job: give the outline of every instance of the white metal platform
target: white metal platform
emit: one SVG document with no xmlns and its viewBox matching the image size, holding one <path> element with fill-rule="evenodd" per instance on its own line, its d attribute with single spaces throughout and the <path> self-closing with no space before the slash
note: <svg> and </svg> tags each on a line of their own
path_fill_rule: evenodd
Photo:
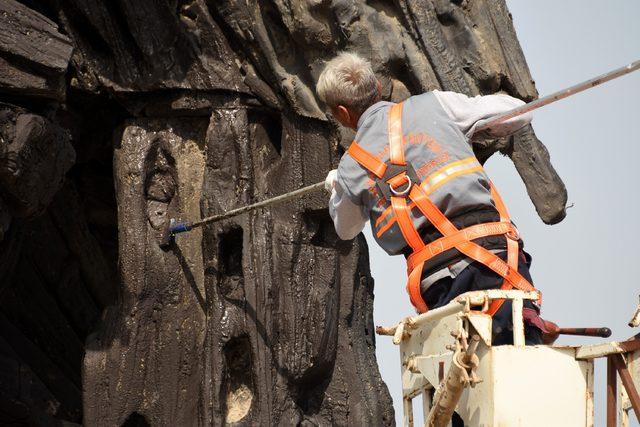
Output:
<svg viewBox="0 0 640 427">
<path fill-rule="evenodd" d="M 444 421 L 434 408 L 448 405 L 445 401 L 455 395 L 453 405 L 467 426 L 482 427 L 518 426 L 525 427 L 590 427 L 594 425 L 593 387 L 594 369 L 593 359 L 599 357 L 609 357 L 612 365 L 616 356 L 623 365 L 616 365 L 621 378 L 629 377 L 636 387 L 617 386 L 614 369 L 613 383 L 620 392 L 618 408 L 622 427 L 628 425 L 629 411 L 637 401 L 633 395 L 640 384 L 640 340 L 635 339 L 621 343 L 608 343 L 591 346 L 525 346 L 522 316 L 523 301 L 538 299 L 537 292 L 491 290 L 464 294 L 446 306 L 409 318 L 390 328 L 378 328 L 378 334 L 394 335 L 394 342 L 400 346 L 404 421 L 404 426 L 413 426 L 413 399 L 422 396 L 425 426 L 445 426 L 449 424 L 450 414 Z M 491 317 L 482 312 L 492 299 L 505 298 L 512 300 L 514 324 L 514 345 L 491 346 Z M 456 370 L 466 385 L 461 392 L 442 397 L 443 389 L 452 387 L 449 381 L 453 360 L 462 361 L 463 370 Z M 609 398 L 609 404 L 615 406 L 608 413 L 608 426 L 616 426 L 616 400 Z M 471 349 L 469 343 L 474 336 L 480 337 L 479 343 Z"/>
</svg>

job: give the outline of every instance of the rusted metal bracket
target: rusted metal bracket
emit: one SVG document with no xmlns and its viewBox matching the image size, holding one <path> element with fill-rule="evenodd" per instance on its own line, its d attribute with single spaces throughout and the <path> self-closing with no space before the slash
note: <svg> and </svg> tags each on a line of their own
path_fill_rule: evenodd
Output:
<svg viewBox="0 0 640 427">
<path fill-rule="evenodd" d="M 632 378 L 628 370 L 626 362 L 622 354 L 615 354 L 608 356 L 608 364 L 611 363 L 615 368 L 628 395 L 638 421 L 640 421 L 640 395 L 639 395 Z"/>
<path fill-rule="evenodd" d="M 617 382 L 616 371 L 612 355 L 610 355 L 607 359 L 607 427 L 617 427 Z"/>
<path fill-rule="evenodd" d="M 616 427 L 617 423 L 617 381 L 616 372 L 620 377 L 621 381 L 637 418 L 640 422 L 640 397 L 630 374 L 623 354 L 619 353 L 615 353 L 607 356 L 607 427 Z"/>
</svg>

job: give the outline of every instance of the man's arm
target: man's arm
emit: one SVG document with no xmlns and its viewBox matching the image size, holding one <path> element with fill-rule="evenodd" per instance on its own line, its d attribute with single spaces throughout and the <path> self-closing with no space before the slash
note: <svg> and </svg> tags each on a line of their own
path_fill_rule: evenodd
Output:
<svg viewBox="0 0 640 427">
<path fill-rule="evenodd" d="M 353 203 L 343 190 L 337 179 L 333 179 L 333 188 L 331 193 L 331 197 L 329 201 L 329 212 L 334 224 L 337 235 L 343 240 L 348 240 L 352 239 L 360 233 L 363 229 L 368 220 L 361 205 Z"/>
<path fill-rule="evenodd" d="M 447 114 L 469 140 L 473 139 L 477 127 L 485 123 L 491 118 L 525 104 L 522 100 L 503 94 L 498 94 L 470 97 L 460 93 L 434 90 L 434 94 Z M 500 137 L 509 135 L 529 124 L 532 118 L 531 112 L 510 119 L 493 127 L 489 135 L 491 137 Z"/>
</svg>

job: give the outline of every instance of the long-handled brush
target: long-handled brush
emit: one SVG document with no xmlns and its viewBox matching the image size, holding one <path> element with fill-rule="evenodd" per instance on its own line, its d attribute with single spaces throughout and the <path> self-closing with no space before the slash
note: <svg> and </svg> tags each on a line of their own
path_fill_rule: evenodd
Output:
<svg viewBox="0 0 640 427">
<path fill-rule="evenodd" d="M 599 85 L 606 82 L 640 69 L 640 61 L 636 61 L 628 65 L 609 72 L 538 99 L 493 118 L 477 128 L 475 132 L 490 131 L 493 126 L 513 118 Z M 193 222 L 181 222 L 171 219 L 163 232 L 160 244 L 161 247 L 168 247 L 173 241 L 174 236 L 179 233 L 187 232 L 208 223 L 216 222 L 257 209 L 285 202 L 319 190 L 324 187 L 324 181 L 309 186 L 260 202 L 233 210 L 225 213 L 212 216 Z"/>
<path fill-rule="evenodd" d="M 176 234 L 187 232 L 193 229 L 209 223 L 218 222 L 256 209 L 263 208 L 286 202 L 317 191 L 324 188 L 325 182 L 322 181 L 285 194 L 223 213 L 207 217 L 195 222 L 178 222 L 174 219 L 171 219 L 168 225 L 163 232 L 160 244 L 161 247 L 167 247 L 171 245 Z"/>
</svg>

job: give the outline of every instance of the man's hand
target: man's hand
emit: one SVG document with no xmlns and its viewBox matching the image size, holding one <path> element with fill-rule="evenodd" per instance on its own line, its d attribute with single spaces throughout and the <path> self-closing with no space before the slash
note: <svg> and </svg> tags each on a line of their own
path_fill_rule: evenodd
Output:
<svg viewBox="0 0 640 427">
<path fill-rule="evenodd" d="M 330 193 L 331 193 L 335 185 L 335 182 L 337 178 L 337 170 L 335 169 L 330 171 L 325 179 L 325 190 Z"/>
</svg>

